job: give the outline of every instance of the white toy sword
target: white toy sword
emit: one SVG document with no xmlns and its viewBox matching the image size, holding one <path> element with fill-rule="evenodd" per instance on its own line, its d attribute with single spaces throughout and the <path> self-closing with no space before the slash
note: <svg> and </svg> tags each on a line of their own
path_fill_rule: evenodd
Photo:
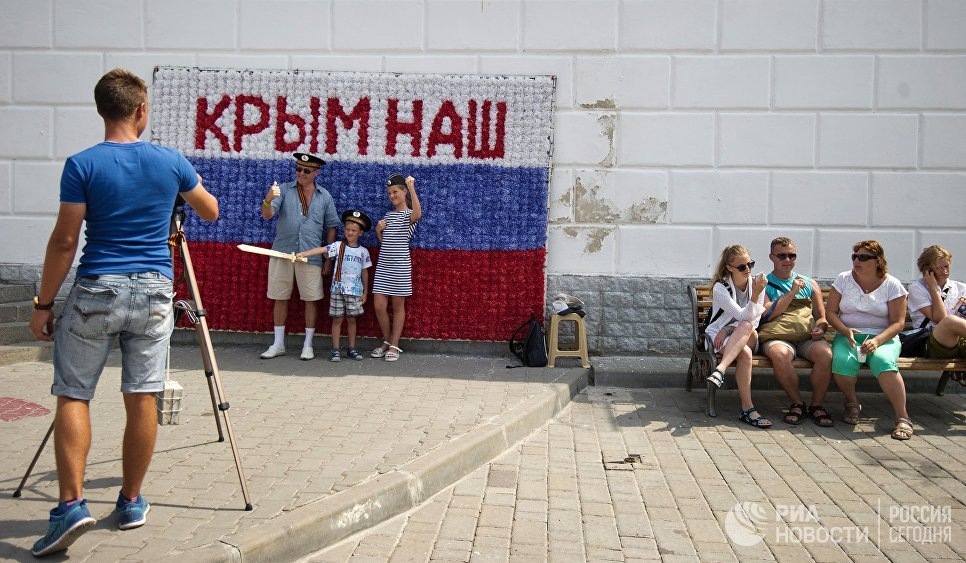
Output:
<svg viewBox="0 0 966 563">
<path fill-rule="evenodd" d="M 308 260 L 303 257 L 299 257 L 294 253 L 285 253 L 260 247 L 244 244 L 237 245 L 238 249 L 246 252 L 258 254 L 289 260 L 293 262 L 305 262 Z"/>
</svg>

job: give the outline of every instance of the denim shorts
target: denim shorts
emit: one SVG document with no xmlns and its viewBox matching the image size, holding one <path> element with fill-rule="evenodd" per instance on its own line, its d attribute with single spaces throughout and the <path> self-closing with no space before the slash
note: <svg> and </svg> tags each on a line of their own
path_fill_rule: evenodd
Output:
<svg viewBox="0 0 966 563">
<path fill-rule="evenodd" d="M 163 390 L 168 346 L 174 323 L 172 301 L 174 294 L 172 281 L 156 271 L 143 273 L 101 275 L 77 279 L 55 326 L 53 359 L 54 381 L 51 390 L 52 395 L 84 400 L 93 399 L 96 386 L 116 338 L 119 339 L 122 363 L 121 392 L 126 393 L 151 393 Z"/>
</svg>

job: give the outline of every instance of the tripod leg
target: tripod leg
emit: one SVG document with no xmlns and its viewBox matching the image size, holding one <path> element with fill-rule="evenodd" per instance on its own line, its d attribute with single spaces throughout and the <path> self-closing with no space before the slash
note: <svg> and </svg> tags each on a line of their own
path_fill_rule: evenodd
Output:
<svg viewBox="0 0 966 563">
<path fill-rule="evenodd" d="M 201 319 L 200 316 L 195 324 L 196 335 L 199 347 L 201 351 L 202 360 L 209 391 L 219 442 L 224 442 L 224 436 L 221 419 L 219 415 L 218 402 L 216 399 L 216 389 L 213 382 L 214 373 L 209 356 L 210 353 L 213 357 L 213 352 L 206 351 L 206 345 L 201 333 L 202 327 L 200 329 Z"/>
<path fill-rule="evenodd" d="M 21 496 L 21 492 L 34 467 L 54 430 L 55 424 L 53 420 L 50 426 L 26 472 L 16 491 L 12 494 L 14 498 L 18 498 Z"/>
</svg>

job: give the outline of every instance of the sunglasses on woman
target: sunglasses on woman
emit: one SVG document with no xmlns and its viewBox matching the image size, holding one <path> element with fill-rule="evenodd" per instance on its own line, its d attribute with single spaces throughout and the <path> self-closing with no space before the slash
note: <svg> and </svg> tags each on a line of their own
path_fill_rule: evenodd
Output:
<svg viewBox="0 0 966 563">
<path fill-rule="evenodd" d="M 740 272 L 744 272 L 753 269 L 755 265 L 755 261 L 753 260 L 746 264 L 742 264 L 735 266 L 731 266 Z"/>
<path fill-rule="evenodd" d="M 871 260 L 877 259 L 877 256 L 874 255 L 853 253 L 851 256 L 852 261 L 858 260 L 861 262 L 865 262 Z"/>
</svg>

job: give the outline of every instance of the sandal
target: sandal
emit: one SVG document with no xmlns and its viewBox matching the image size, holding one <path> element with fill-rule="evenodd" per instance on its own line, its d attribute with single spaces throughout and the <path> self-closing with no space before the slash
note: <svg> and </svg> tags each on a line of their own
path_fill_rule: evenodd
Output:
<svg viewBox="0 0 966 563">
<path fill-rule="evenodd" d="M 384 360 L 388 362 L 393 362 L 398 360 L 400 355 L 402 351 L 398 346 L 390 345 L 389 349 L 385 353 Z"/>
<path fill-rule="evenodd" d="M 748 409 L 740 412 L 739 420 L 755 427 L 766 429 L 771 427 L 772 422 L 760 415 L 755 407 L 752 407 Z M 752 418 L 752 413 L 759 415 Z"/>
<path fill-rule="evenodd" d="M 371 351 L 370 356 L 373 358 L 382 358 L 387 354 L 387 349 L 382 347 L 383 345 L 391 347 L 391 345 L 388 341 L 384 341 L 382 344 Z"/>
<path fill-rule="evenodd" d="M 913 427 L 911 421 L 905 418 L 898 418 L 894 429 L 891 434 L 891 438 L 898 440 L 909 440 L 913 434 Z"/>
<path fill-rule="evenodd" d="M 801 423 L 805 415 L 806 406 L 802 403 L 792 403 L 784 417 L 784 423 L 792 425 L 797 425 Z"/>
<path fill-rule="evenodd" d="M 859 422 L 859 418 L 862 408 L 861 404 L 854 402 L 845 402 L 845 412 L 842 420 L 846 423 L 852 425 L 857 425 Z"/>
<path fill-rule="evenodd" d="M 834 425 L 834 422 L 832 418 L 823 406 L 819 405 L 813 405 L 808 408 L 808 413 L 817 426 L 822 427 L 830 427 Z"/>
<path fill-rule="evenodd" d="M 714 369 L 706 378 L 706 380 L 709 384 L 713 384 L 716 388 L 722 388 L 724 375 L 722 371 L 718 369 Z"/>
</svg>

